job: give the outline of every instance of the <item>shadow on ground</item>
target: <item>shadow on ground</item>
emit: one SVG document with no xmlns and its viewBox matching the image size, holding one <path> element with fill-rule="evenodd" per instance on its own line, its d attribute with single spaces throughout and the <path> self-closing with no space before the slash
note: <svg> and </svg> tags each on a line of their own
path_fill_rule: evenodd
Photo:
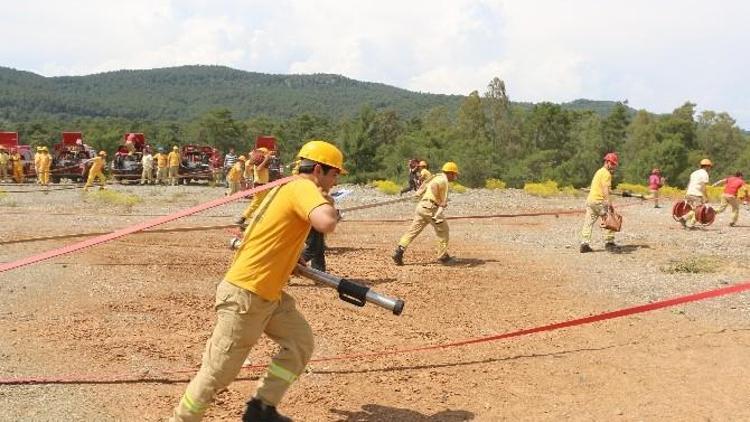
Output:
<svg viewBox="0 0 750 422">
<path fill-rule="evenodd" d="M 355 412 L 331 409 L 331 413 L 338 415 L 338 419 L 334 419 L 338 422 L 390 422 L 394 421 L 405 422 L 459 422 L 473 420 L 475 415 L 471 412 L 460 410 L 447 410 L 441 411 L 432 415 L 426 415 L 413 410 L 397 408 L 373 404 L 363 405 L 361 411 Z"/>
</svg>

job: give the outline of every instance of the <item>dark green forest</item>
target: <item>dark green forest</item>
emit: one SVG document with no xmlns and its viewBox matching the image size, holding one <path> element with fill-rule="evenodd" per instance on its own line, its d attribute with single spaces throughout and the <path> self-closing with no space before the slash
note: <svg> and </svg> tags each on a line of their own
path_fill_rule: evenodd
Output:
<svg viewBox="0 0 750 422">
<path fill-rule="evenodd" d="M 111 72 L 86 76 L 50 78 L 0 67 L 0 130 L 19 132 L 23 143 L 50 145 L 58 141 L 61 131 L 83 131 L 86 142 L 100 149 L 115 150 L 125 132 L 144 132 L 152 144 L 164 146 L 189 143 L 212 144 L 225 151 L 231 146 L 246 152 L 257 135 L 272 134 L 282 141 L 282 158 L 289 162 L 305 139 L 328 138 L 343 148 L 350 174 L 345 181 L 356 182 L 387 178 L 404 182 L 406 160 L 411 157 L 425 159 L 436 167 L 446 160 L 456 161 L 462 169 L 460 181 L 467 186 L 482 186 L 487 178 L 503 179 L 510 186 L 522 186 L 524 182 L 550 180 L 579 187 L 587 185 L 606 151 L 618 151 L 621 162 L 616 181 L 643 183 L 652 167 L 660 167 L 670 184 L 682 187 L 702 156 L 714 160 L 718 174 L 750 169 L 750 142 L 731 116 L 724 112 L 704 111 L 696 114 L 696 103 L 677 104 L 672 114 L 654 114 L 642 109 L 637 111 L 620 102 L 579 100 L 566 104 L 512 102 L 502 79 L 494 78 L 483 92 L 474 91 L 465 96 L 416 93 L 381 84 L 361 82 L 336 75 L 267 75 L 214 66 L 190 66 L 173 68 Z"/>
</svg>

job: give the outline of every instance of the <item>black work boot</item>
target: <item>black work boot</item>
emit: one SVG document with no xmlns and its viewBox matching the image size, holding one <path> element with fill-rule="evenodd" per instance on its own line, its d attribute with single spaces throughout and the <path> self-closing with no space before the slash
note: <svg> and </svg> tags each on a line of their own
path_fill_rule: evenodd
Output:
<svg viewBox="0 0 750 422">
<path fill-rule="evenodd" d="M 582 243 L 580 246 L 580 253 L 586 253 L 593 252 L 593 249 L 586 243 Z"/>
<path fill-rule="evenodd" d="M 242 422 L 292 422 L 291 418 L 279 414 L 277 411 L 275 406 L 268 405 L 264 403 L 256 397 L 247 402 L 247 406 L 242 418 Z"/>
<path fill-rule="evenodd" d="M 605 245 L 605 250 L 609 252 L 618 252 L 620 247 L 613 242 L 606 242 Z"/>
<path fill-rule="evenodd" d="M 394 251 L 392 255 L 393 260 L 396 265 L 401 266 L 403 265 L 403 258 L 405 250 L 406 249 L 399 245 Z"/>
<path fill-rule="evenodd" d="M 447 253 L 443 255 L 437 260 L 442 264 L 448 264 L 452 262 L 453 262 L 453 258 L 448 254 Z"/>
</svg>

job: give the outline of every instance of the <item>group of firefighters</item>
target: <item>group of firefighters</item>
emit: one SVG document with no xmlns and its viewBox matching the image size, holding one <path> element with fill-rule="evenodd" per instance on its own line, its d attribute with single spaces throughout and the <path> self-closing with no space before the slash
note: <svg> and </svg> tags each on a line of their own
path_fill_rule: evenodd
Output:
<svg viewBox="0 0 750 422">
<path fill-rule="evenodd" d="M 17 183 L 23 183 L 25 179 L 23 165 L 24 167 L 24 161 L 22 156 L 17 148 L 12 148 L 8 149 L 4 146 L 0 144 L 0 179 L 2 182 L 6 182 L 8 178 L 8 168 L 9 166 L 12 179 Z M 51 159 L 47 159 L 45 164 L 47 173 L 47 180 L 49 175 L 49 168 L 51 164 Z M 35 162 L 39 162 L 36 159 Z M 46 152 L 46 147 L 44 149 Z"/>
</svg>

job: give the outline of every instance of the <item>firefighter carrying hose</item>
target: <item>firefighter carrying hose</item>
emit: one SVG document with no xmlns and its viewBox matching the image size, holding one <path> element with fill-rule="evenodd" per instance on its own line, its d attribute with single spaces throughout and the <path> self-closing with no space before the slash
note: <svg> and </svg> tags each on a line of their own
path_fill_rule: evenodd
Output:
<svg viewBox="0 0 750 422">
<path fill-rule="evenodd" d="M 268 149 L 262 146 L 255 151 L 263 155 L 262 162 L 253 165 L 253 176 L 254 186 L 261 186 L 269 182 L 269 172 L 268 165 L 272 156 Z M 253 214 L 258 208 L 269 191 L 263 191 L 254 194 L 250 203 L 236 223 L 240 225 L 244 224 L 246 220 L 250 219 Z"/>
<path fill-rule="evenodd" d="M 92 163 L 88 175 L 87 181 L 84 187 L 84 191 L 88 191 L 88 188 L 92 186 L 97 178 L 98 178 L 101 184 L 100 189 L 101 190 L 105 189 L 106 179 L 104 175 L 103 170 L 106 164 L 106 159 L 107 153 L 103 150 L 98 153 L 98 156 L 88 161 Z"/>
<path fill-rule="evenodd" d="M 447 222 L 444 218 L 443 213 L 448 201 L 449 183 L 457 179 L 459 172 L 458 166 L 452 162 L 446 162 L 442 168 L 442 172 L 428 181 L 415 211 L 415 216 L 409 229 L 401 238 L 397 247 L 392 254 L 392 258 L 396 265 L 403 265 L 403 258 L 406 249 L 428 224 L 432 225 L 438 238 L 438 261 L 442 263 L 449 263 L 452 257 L 448 254 L 449 228 Z"/>
<path fill-rule="evenodd" d="M 700 205 L 706 203 L 708 199 L 707 190 L 707 186 L 709 182 L 709 175 L 708 171 L 714 166 L 710 159 L 705 158 L 700 161 L 700 168 L 691 173 L 686 193 L 685 201 L 692 208 L 689 212 L 679 218 L 679 221 L 685 229 L 693 229 L 696 222 L 695 209 Z"/>
<path fill-rule="evenodd" d="M 276 408 L 289 387 L 302 373 L 313 352 L 313 334 L 308 323 L 296 308 L 294 299 L 283 290 L 299 259 L 304 241 L 311 227 L 322 233 L 331 233 L 337 225 L 337 214 L 330 197 L 322 195 L 336 185 L 338 175 L 344 173 L 342 152 L 327 141 L 313 140 L 305 144 L 299 152 L 300 166 L 298 178 L 271 190 L 252 219 L 227 273 L 217 289 L 215 306 L 218 321 L 205 347 L 201 368 L 189 384 L 173 414 L 173 421 L 199 421 L 217 393 L 235 379 L 250 350 L 264 333 L 282 347 L 273 358 L 263 379 L 254 396 L 248 403 L 242 421 L 291 421 L 286 417 L 279 415 Z"/>
<path fill-rule="evenodd" d="M 586 212 L 583 227 L 581 231 L 581 238 L 580 253 L 594 252 L 590 245 L 593 226 L 600 217 L 607 215 L 611 206 L 611 191 L 612 175 L 618 166 L 619 160 L 616 153 L 607 153 L 604 158 L 604 164 L 595 174 L 592 180 L 588 197 L 586 203 Z M 614 241 L 614 232 L 610 230 L 605 230 L 604 238 L 605 242 L 605 250 L 612 252 L 617 250 L 617 246 Z"/>
</svg>

